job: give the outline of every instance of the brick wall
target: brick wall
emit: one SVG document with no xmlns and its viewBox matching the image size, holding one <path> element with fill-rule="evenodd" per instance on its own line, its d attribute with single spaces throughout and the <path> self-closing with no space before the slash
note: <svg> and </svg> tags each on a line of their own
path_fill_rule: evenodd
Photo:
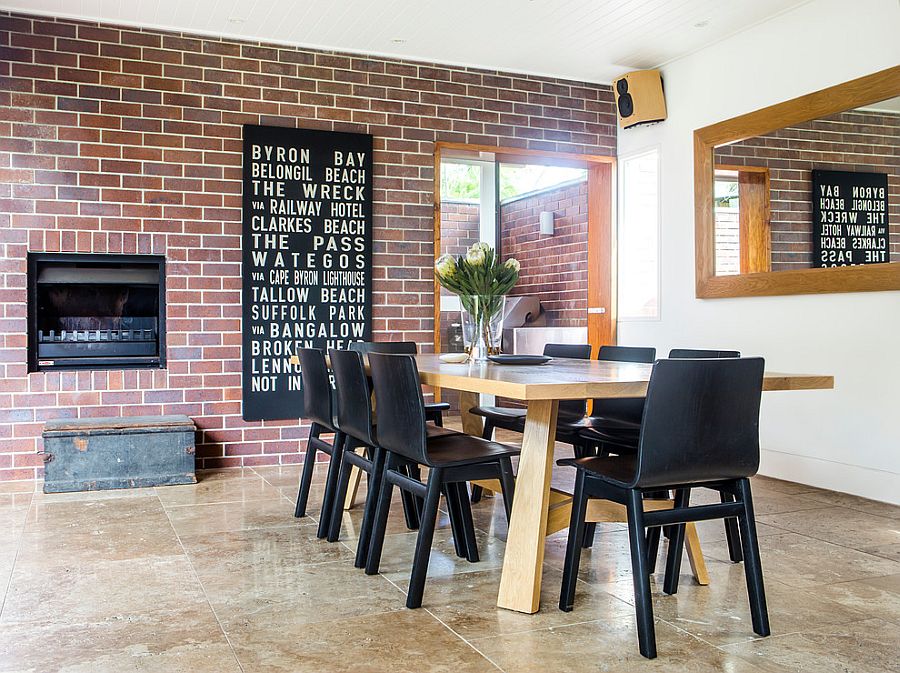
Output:
<svg viewBox="0 0 900 673">
<path fill-rule="evenodd" d="M 510 295 L 530 295 L 539 296 L 550 326 L 581 327 L 587 326 L 587 291 L 588 219 L 587 182 L 584 181 L 503 202 L 500 211 L 502 251 L 504 258 L 515 257 L 521 262 L 520 279 Z M 555 215 L 555 235 L 549 236 L 539 234 L 539 214 L 543 211 L 552 211 Z"/>
<path fill-rule="evenodd" d="M 40 475 L 41 424 L 51 417 L 186 413 L 199 424 L 198 463 L 202 467 L 294 462 L 307 429 L 295 421 L 244 423 L 240 416 L 240 331 L 241 125 L 247 123 L 368 132 L 375 136 L 375 271 L 374 326 L 377 338 L 403 338 L 431 344 L 433 316 L 432 153 L 436 140 L 614 156 L 616 138 L 613 99 L 609 87 L 528 76 L 52 19 L 0 13 L 0 327 L 0 480 L 27 479 Z M 167 370 L 28 373 L 26 362 L 26 251 L 161 253 L 167 257 Z"/>
<path fill-rule="evenodd" d="M 812 265 L 812 233 L 811 169 L 883 172 L 889 174 L 889 222 L 891 261 L 900 263 L 900 154 L 897 147 L 900 142 L 900 114 L 855 110 L 798 125 L 716 149 L 716 162 L 722 164 L 765 166 L 770 169 L 772 271 L 808 267 Z"/>
<path fill-rule="evenodd" d="M 471 245 L 480 240 L 480 207 L 478 203 L 442 200 L 441 205 L 441 253 L 457 256 L 465 253 Z"/>
</svg>

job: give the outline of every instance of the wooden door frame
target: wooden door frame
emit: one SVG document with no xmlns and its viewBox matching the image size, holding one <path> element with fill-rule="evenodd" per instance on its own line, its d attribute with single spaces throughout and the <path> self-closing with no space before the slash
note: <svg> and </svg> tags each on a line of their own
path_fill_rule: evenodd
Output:
<svg viewBox="0 0 900 673">
<path fill-rule="evenodd" d="M 606 342 L 615 343 L 617 322 L 616 281 L 616 174 L 616 156 L 594 155 L 500 147 L 475 144 L 436 142 L 434 153 L 434 178 L 433 201 L 434 255 L 435 261 L 441 254 L 441 160 L 443 154 L 489 153 L 500 156 L 505 163 L 547 163 L 549 159 L 555 165 L 588 169 L 588 337 L 595 353 Z M 434 318 L 433 339 L 435 352 L 440 352 L 441 343 L 440 324 L 440 285 L 435 275 L 434 282 Z M 608 209 L 603 206 L 604 200 L 609 203 Z"/>
<path fill-rule="evenodd" d="M 721 171 L 735 172 L 738 178 L 739 214 L 739 254 L 741 274 L 771 272 L 770 171 L 768 167 L 716 163 L 714 167 L 714 175 Z"/>
</svg>

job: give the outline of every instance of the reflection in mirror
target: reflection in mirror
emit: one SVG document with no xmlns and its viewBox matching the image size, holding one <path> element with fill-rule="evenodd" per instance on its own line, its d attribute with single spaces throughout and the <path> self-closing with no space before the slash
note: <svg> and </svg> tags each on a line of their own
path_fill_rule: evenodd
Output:
<svg viewBox="0 0 900 673">
<path fill-rule="evenodd" d="M 714 155 L 715 275 L 727 275 L 900 261 L 900 98 L 893 99 L 795 125 L 763 135 L 716 147 Z"/>
</svg>

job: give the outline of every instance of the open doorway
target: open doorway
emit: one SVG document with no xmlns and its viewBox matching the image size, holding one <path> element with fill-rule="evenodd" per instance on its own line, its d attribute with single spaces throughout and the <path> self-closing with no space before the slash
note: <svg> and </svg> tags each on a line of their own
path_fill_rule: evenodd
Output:
<svg viewBox="0 0 900 673">
<path fill-rule="evenodd" d="M 547 342 L 588 342 L 596 347 L 615 342 L 614 251 L 613 226 L 613 158 L 449 144 L 438 144 L 435 159 L 435 255 L 462 255 L 474 242 L 485 241 L 498 250 L 502 260 L 514 257 L 521 263 L 520 277 L 508 300 L 509 324 L 504 325 L 504 352 L 539 353 Z M 435 349 L 440 352 L 462 350 L 462 340 L 458 298 L 435 284 Z"/>
</svg>

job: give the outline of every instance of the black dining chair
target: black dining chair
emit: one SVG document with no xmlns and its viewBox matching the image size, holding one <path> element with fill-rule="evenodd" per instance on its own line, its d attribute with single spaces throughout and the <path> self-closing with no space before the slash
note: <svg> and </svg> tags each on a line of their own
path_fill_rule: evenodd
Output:
<svg viewBox="0 0 900 673">
<path fill-rule="evenodd" d="M 601 454 L 610 453 L 636 452 L 639 438 L 640 419 L 629 427 L 620 420 L 618 426 L 597 426 L 583 429 L 579 433 L 580 437 L 595 451 Z M 732 350 L 689 349 L 671 349 L 668 356 L 671 359 L 707 359 L 740 358 L 741 352 Z M 742 558 L 736 519 L 726 519 L 725 524 L 727 545 L 732 562 L 741 562 Z M 652 529 L 648 535 L 651 569 L 655 568 L 660 535 L 660 529 Z M 588 524 L 587 529 L 587 547 L 593 538 L 595 526 Z M 635 398 L 635 412 L 639 406 L 643 415 L 644 398 Z M 721 493 L 722 502 L 728 501 L 730 497 L 727 493 Z M 653 497 L 670 497 L 666 492 Z"/>
<path fill-rule="evenodd" d="M 465 492 L 465 483 L 475 479 L 500 479 L 508 518 L 511 511 L 514 487 L 511 458 L 519 452 L 515 448 L 461 433 L 451 433 L 429 437 L 427 433 L 422 392 L 415 360 L 412 356 L 371 353 L 369 359 L 378 413 L 377 438 L 379 446 L 386 451 L 386 467 L 380 489 L 366 568 L 366 574 L 378 573 L 394 485 L 424 499 L 406 604 L 409 609 L 421 606 L 440 496 L 449 489 L 461 495 Z M 405 464 L 428 467 L 427 484 L 411 477 L 401 469 Z M 470 549 L 474 546 L 474 528 L 471 524 L 471 516 L 462 519 Z M 455 502 L 468 510 L 468 498 L 458 497 Z"/>
<path fill-rule="evenodd" d="M 481 406 L 471 408 L 470 413 L 484 418 L 484 428 L 482 438 L 492 440 L 495 428 L 505 429 L 518 432 L 522 432 L 524 428 L 526 409 L 517 407 Z M 590 344 L 551 344 L 544 345 L 543 355 L 555 358 L 589 359 L 591 352 Z M 586 403 L 582 400 L 566 400 L 559 403 L 558 418 L 581 418 L 585 415 Z"/>
<path fill-rule="evenodd" d="M 340 452 L 345 436 L 335 425 L 332 400 L 332 388 L 323 350 L 310 348 L 298 350 L 301 368 L 301 381 L 304 393 L 304 415 L 311 423 L 294 516 L 301 517 L 306 515 L 309 494 L 318 451 L 327 454 L 330 458 L 326 479 L 317 537 L 324 538 L 327 534 L 332 502 L 340 461 Z M 320 437 L 322 433 L 335 435 L 331 444 Z"/>
<path fill-rule="evenodd" d="M 519 407 L 477 406 L 471 409 L 470 413 L 484 418 L 484 425 L 482 437 L 487 440 L 492 440 L 496 428 L 523 433 L 527 409 Z M 543 349 L 543 355 L 555 358 L 589 359 L 591 354 L 591 344 L 565 344 L 547 343 Z M 559 403 L 558 414 L 558 419 L 580 419 L 585 415 L 586 405 L 585 400 L 564 400 Z M 484 491 L 479 485 L 473 485 L 471 499 L 473 503 L 479 502 Z"/>
<path fill-rule="evenodd" d="M 603 429 L 615 432 L 639 427 L 643 408 L 643 398 L 610 398 L 593 400 L 590 416 L 574 419 L 559 419 L 557 426 L 557 441 L 572 444 L 575 448 L 577 458 L 587 455 L 590 447 L 584 444 L 581 431 L 587 428 Z M 653 364 L 656 358 L 656 349 L 651 347 L 611 346 L 605 345 L 598 350 L 597 361 Z"/>
<path fill-rule="evenodd" d="M 557 424 L 556 441 L 572 445 L 577 459 L 591 454 L 593 450 L 591 443 L 585 440 L 582 431 L 588 428 L 601 428 L 613 434 L 639 426 L 643 405 L 643 398 L 608 398 L 592 400 L 591 415 L 575 418 L 559 418 Z M 652 347 L 643 347 L 604 345 L 598 351 L 597 360 L 607 362 L 652 363 L 656 356 L 656 349 Z M 591 547 L 597 524 L 589 523 L 586 528 L 584 547 Z"/>
<path fill-rule="evenodd" d="M 573 610 L 588 498 L 608 499 L 626 506 L 640 652 L 649 659 L 657 656 L 645 529 L 666 526 L 672 527 L 663 591 L 668 594 L 676 592 L 684 541 L 684 523 L 719 518 L 738 518 L 753 629 L 761 637 L 770 633 L 749 478 L 757 472 L 759 464 L 759 415 L 764 367 L 763 358 L 730 359 L 673 359 L 657 361 L 650 379 L 636 454 L 585 457 L 572 462 L 577 469 L 573 505 L 559 607 L 565 611 Z M 693 488 L 709 488 L 730 493 L 736 501 L 690 506 L 690 495 Z M 644 512 L 643 499 L 646 492 L 671 491 L 675 491 L 674 509 Z"/>
<path fill-rule="evenodd" d="M 352 467 L 356 467 L 367 474 L 368 486 L 362 522 L 360 528 L 355 563 L 356 567 L 364 568 L 368 549 L 368 542 L 375 511 L 375 504 L 384 468 L 384 451 L 378 446 L 376 438 L 377 427 L 374 421 L 370 384 L 366 373 L 362 354 L 358 351 L 330 349 L 329 354 L 336 389 L 336 427 L 343 433 L 345 440 L 341 451 L 333 460 L 340 461 L 339 475 L 333 498 L 327 540 L 332 543 L 338 540 L 343 516 L 343 505 L 348 491 Z M 454 499 L 455 493 L 448 496 L 451 523 L 458 555 L 467 556 L 459 508 Z M 450 430 L 427 423 L 426 432 L 429 437 L 456 433 Z M 403 502 L 404 507 L 417 507 L 417 499 Z M 359 448 L 365 449 L 363 453 L 356 453 Z"/>
<path fill-rule="evenodd" d="M 372 352 L 386 354 L 399 354 L 416 355 L 418 351 L 416 343 L 411 341 L 387 341 L 385 342 L 354 342 L 350 344 L 350 349 L 361 353 L 365 356 Z M 451 408 L 448 402 L 433 402 L 425 404 L 426 419 L 438 426 L 443 426 L 443 413 Z"/>
<path fill-rule="evenodd" d="M 350 349 L 361 353 L 366 359 L 369 353 L 416 355 L 418 351 L 417 344 L 411 341 L 384 341 L 382 342 L 354 342 L 350 343 Z M 415 531 L 419 525 L 419 519 L 418 514 L 422 507 L 423 503 L 408 492 L 402 492 L 404 511 L 407 528 Z M 450 406 L 447 402 L 433 402 L 425 404 L 425 411 L 426 419 L 439 427 L 443 427 L 443 412 L 449 410 Z M 409 466 L 410 476 L 418 479 L 419 475 L 415 472 L 418 468 L 414 466 Z"/>
</svg>

